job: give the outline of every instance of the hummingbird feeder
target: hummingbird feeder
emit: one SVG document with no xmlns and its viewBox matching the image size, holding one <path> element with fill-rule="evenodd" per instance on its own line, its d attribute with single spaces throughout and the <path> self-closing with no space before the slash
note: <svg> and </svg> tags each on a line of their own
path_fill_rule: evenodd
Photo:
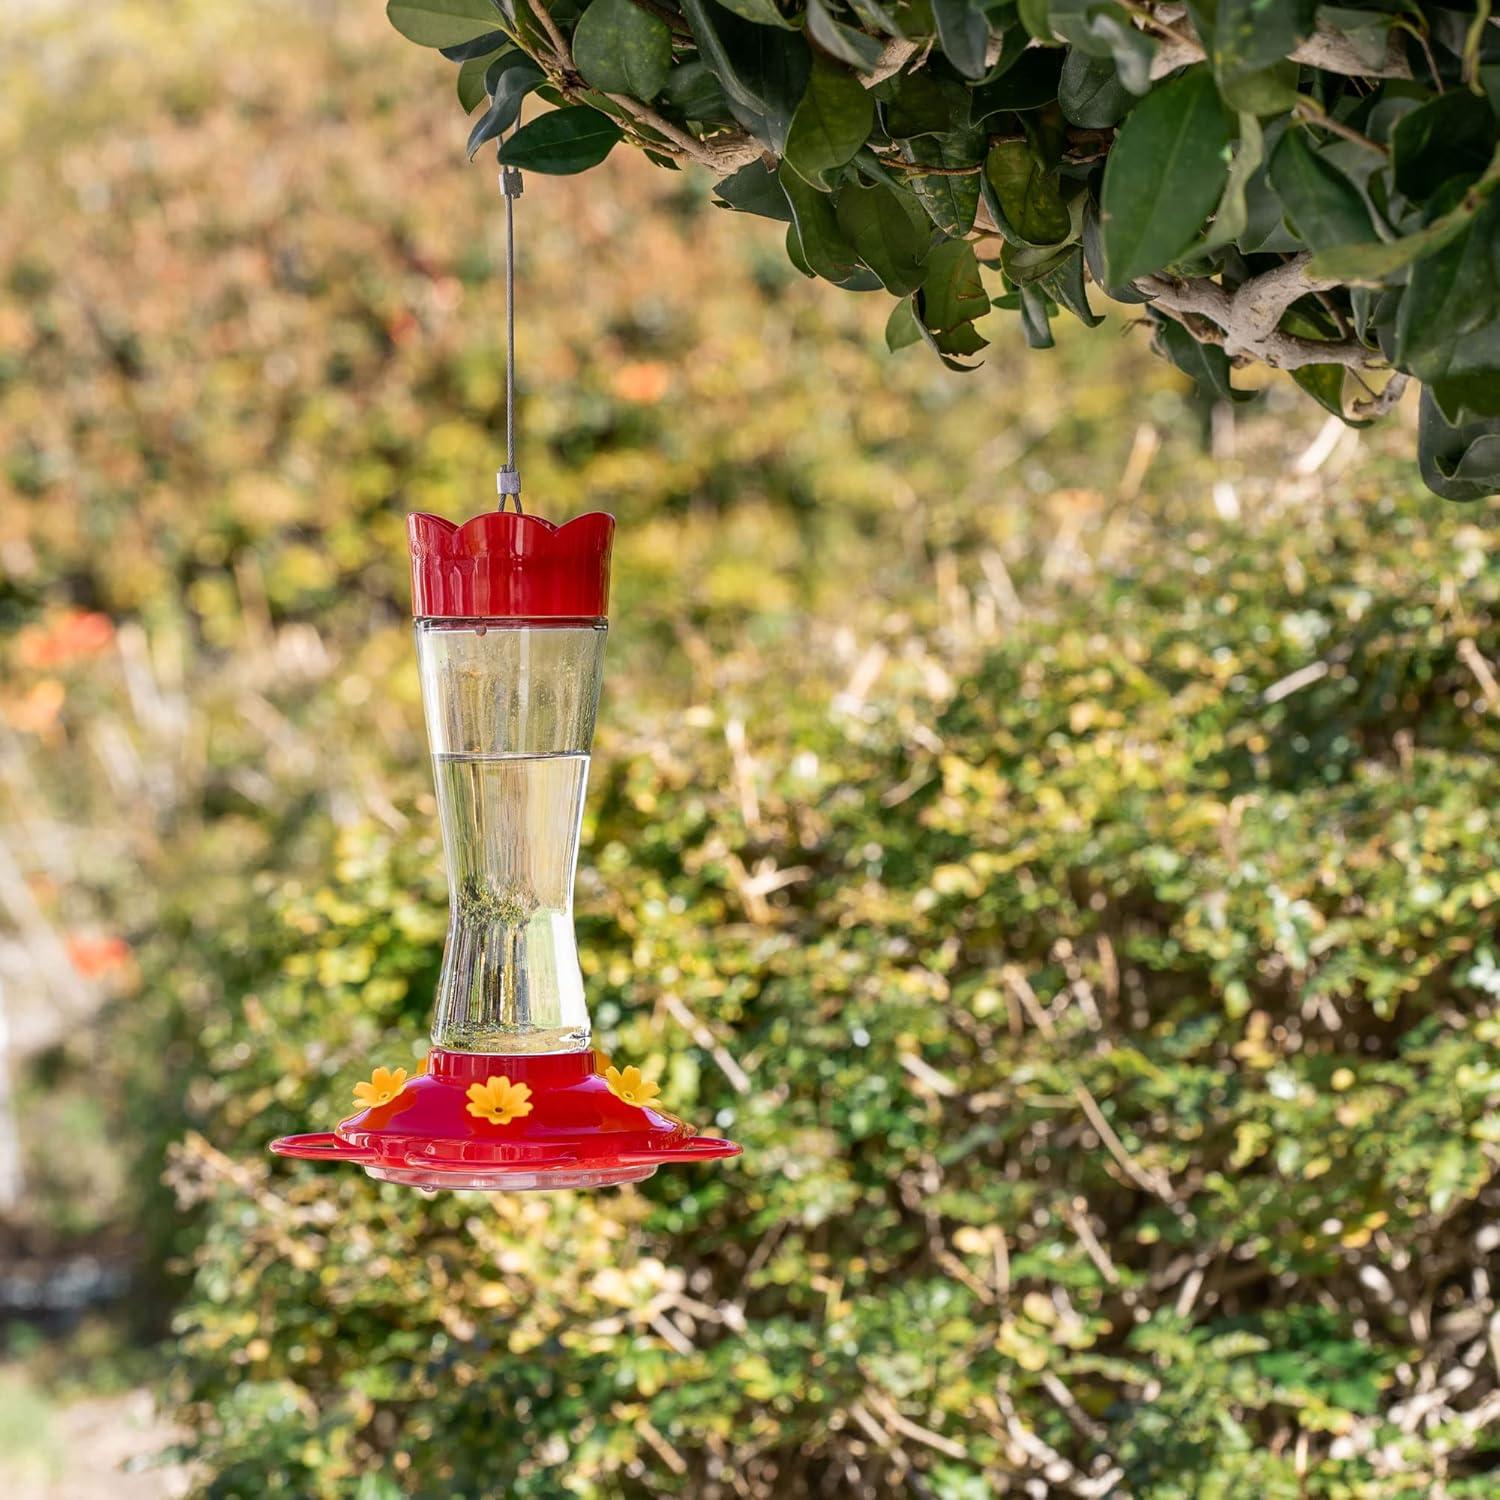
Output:
<svg viewBox="0 0 1500 1500">
<path fill-rule="evenodd" d="M 365 1107 L 326 1132 L 287 1136 L 270 1143 L 276 1155 L 359 1164 L 372 1178 L 428 1189 L 517 1190 L 596 1187 L 644 1180 L 660 1165 L 735 1156 L 741 1148 L 726 1139 L 703 1136 L 652 1102 L 657 1091 L 635 1068 L 615 1069 L 595 1051 L 573 927 L 572 890 L 604 655 L 613 517 L 596 511 L 559 526 L 522 511 L 514 441 L 514 199 L 521 191 L 520 174 L 510 167 L 500 174 L 507 215 L 507 463 L 498 476 L 500 508 L 457 525 L 427 513 L 408 517 L 416 645 L 450 894 L 450 919 L 436 997 L 431 1051 L 417 1077 L 379 1067 L 355 1092 Z"/>
</svg>

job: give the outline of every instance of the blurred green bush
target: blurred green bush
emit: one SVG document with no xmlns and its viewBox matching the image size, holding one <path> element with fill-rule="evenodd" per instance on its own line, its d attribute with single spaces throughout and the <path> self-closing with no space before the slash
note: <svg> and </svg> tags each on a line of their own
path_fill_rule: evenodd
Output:
<svg viewBox="0 0 1500 1500">
<path fill-rule="evenodd" d="M 1205 455 L 1182 384 L 1133 342 L 1067 340 L 1015 382 L 1002 328 L 992 368 L 970 383 L 880 351 L 880 309 L 799 283 L 643 165 L 612 186 L 546 183 L 523 199 L 523 468 L 534 507 L 557 516 L 605 502 L 621 516 L 616 618 L 579 887 L 580 930 L 600 1045 L 660 1081 L 669 1107 L 745 1142 L 739 1163 L 671 1172 L 618 1194 L 432 1198 L 264 1156 L 271 1136 L 342 1117 L 359 1077 L 421 1056 L 445 912 L 405 615 L 400 513 L 421 506 L 459 517 L 487 503 L 500 423 L 498 287 L 470 232 L 492 199 L 464 193 L 441 96 L 375 10 L 278 11 L 274 36 L 215 8 L 103 10 L 80 38 L 32 20 L 49 73 L 8 75 L 0 415 L 5 841 L 87 997 L 118 989 L 96 1017 L 78 1008 L 27 1077 L 34 1212 L 60 1233 L 127 1233 L 138 1257 L 137 1298 L 206 1493 L 218 1496 L 1075 1495 L 1350 1498 L 1495 1492 L 1496 1099 L 1500 1094 L 1494 506 L 1459 512 L 1417 495 L 1399 433 L 1333 445 L 1283 388 Z M 649 298 L 631 276 L 642 255 L 658 268 Z"/>
</svg>

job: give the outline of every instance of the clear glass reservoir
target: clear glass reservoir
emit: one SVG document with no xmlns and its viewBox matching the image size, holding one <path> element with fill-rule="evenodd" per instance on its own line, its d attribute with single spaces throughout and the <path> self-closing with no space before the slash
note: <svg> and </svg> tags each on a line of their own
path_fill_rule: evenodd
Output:
<svg viewBox="0 0 1500 1500">
<path fill-rule="evenodd" d="M 450 922 L 437 994 L 432 1040 L 437 1047 L 470 1053 L 527 1054 L 583 1050 L 590 1045 L 590 1028 L 573 926 L 573 886 L 607 630 L 606 620 L 429 618 L 416 621 L 416 641 L 450 892 Z"/>
</svg>

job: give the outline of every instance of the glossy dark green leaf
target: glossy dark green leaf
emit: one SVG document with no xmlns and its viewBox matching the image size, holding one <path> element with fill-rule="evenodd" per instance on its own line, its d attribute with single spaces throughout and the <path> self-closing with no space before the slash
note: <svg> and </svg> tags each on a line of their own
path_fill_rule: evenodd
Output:
<svg viewBox="0 0 1500 1500">
<path fill-rule="evenodd" d="M 934 333 L 942 333 L 972 322 L 989 310 L 989 299 L 985 291 L 972 245 L 962 240 L 948 240 L 939 244 L 929 253 L 920 298 L 920 313 L 923 324 Z"/>
<path fill-rule="evenodd" d="M 1283 61 L 1313 29 L 1317 0 L 1217 0 L 1210 55 L 1221 95 L 1233 110 L 1261 115 L 1291 108 L 1296 101 L 1297 66 Z"/>
<path fill-rule="evenodd" d="M 459 70 L 456 85 L 457 94 L 461 107 L 466 114 L 472 112 L 488 95 L 485 79 L 487 71 L 493 61 L 502 56 L 508 55 L 502 48 L 494 51 L 478 53 L 464 60 Z"/>
<path fill-rule="evenodd" d="M 453 47 L 493 33 L 501 14 L 491 0 L 388 0 L 387 15 L 394 28 L 408 39 L 422 45 L 435 48 Z"/>
<path fill-rule="evenodd" d="M 1200 64 L 1153 90 L 1130 112 L 1116 137 L 1106 165 L 1102 194 L 1100 228 L 1109 285 L 1125 283 L 1164 267 L 1188 247 L 1207 216 L 1220 199 L 1227 175 L 1228 124 L 1208 67 Z"/>
<path fill-rule="evenodd" d="M 1247 186 L 1264 161 L 1264 137 L 1258 120 L 1252 113 L 1240 116 L 1240 136 L 1226 180 L 1224 191 L 1215 212 L 1213 221 L 1203 239 L 1201 250 L 1206 252 L 1237 243 L 1246 232 L 1249 222 Z"/>
<path fill-rule="evenodd" d="M 1093 281 L 1103 288 L 1112 300 L 1128 305 L 1142 305 L 1150 300 L 1150 296 L 1128 285 L 1111 285 L 1108 281 L 1104 263 L 1102 237 L 1097 207 L 1087 195 L 1084 200 L 1082 244 L 1086 266 Z"/>
<path fill-rule="evenodd" d="M 619 125 L 607 116 L 587 106 L 569 106 L 542 115 L 526 124 L 502 144 L 498 159 L 504 164 L 552 175 L 569 175 L 584 171 L 602 161 L 623 136 Z"/>
<path fill-rule="evenodd" d="M 511 44 L 512 40 L 503 30 L 492 30 L 463 43 L 439 48 L 441 55 L 451 62 L 462 63 L 477 57 L 491 54 Z"/>
<path fill-rule="evenodd" d="M 1019 287 L 1044 282 L 1065 264 L 1071 253 L 1070 246 L 1038 248 L 1005 243 L 1001 253 L 1001 266 L 1009 283 Z"/>
<path fill-rule="evenodd" d="M 485 82 L 492 94 L 490 107 L 476 123 L 468 138 L 467 151 L 471 158 L 486 141 L 497 138 L 515 123 L 526 95 L 538 87 L 546 78 L 541 69 L 523 53 L 515 52 L 504 56 L 487 70 Z"/>
<path fill-rule="evenodd" d="M 792 222 L 805 264 L 817 275 L 836 284 L 842 284 L 851 278 L 858 268 L 856 252 L 838 224 L 833 197 L 809 184 L 784 163 L 777 175 L 791 210 Z"/>
<path fill-rule="evenodd" d="M 1156 52 L 1156 43 L 1149 34 L 1135 26 L 1128 11 L 1111 0 L 1051 0 L 1048 17 L 1053 33 L 1093 57 L 1111 59 L 1121 84 L 1133 95 L 1144 96 L 1151 87 L 1151 68 Z"/>
<path fill-rule="evenodd" d="M 913 172 L 909 175 L 911 188 L 938 228 L 951 237 L 966 236 L 973 227 L 980 194 L 980 167 L 984 137 L 979 131 L 964 131 L 949 135 L 930 137 L 902 144 L 902 156 L 912 165 L 941 166 L 949 170 L 942 175 Z"/>
<path fill-rule="evenodd" d="M 1182 324 L 1171 318 L 1159 314 L 1153 342 L 1158 351 L 1199 385 L 1220 399 L 1235 402 L 1252 400 L 1254 393 L 1235 389 L 1230 381 L 1231 365 L 1221 346 L 1211 343 L 1200 343 Z"/>
<path fill-rule="evenodd" d="M 1079 127 L 1101 129 L 1117 124 L 1126 112 L 1133 97 L 1121 82 L 1111 59 L 1094 57 L 1081 49 L 1068 49 L 1057 86 L 1057 99 L 1065 118 Z"/>
<path fill-rule="evenodd" d="M 681 0 L 681 7 L 703 59 L 717 77 L 738 120 L 777 155 L 783 151 L 794 112 L 805 89 L 811 65 L 810 53 L 803 38 L 769 26 L 752 24 L 712 0 Z"/>
<path fill-rule="evenodd" d="M 623 94 L 645 102 L 653 100 L 666 83 L 672 60 L 671 34 L 666 22 L 628 0 L 592 0 L 576 25 L 572 41 L 573 61 L 586 82 L 603 92 Z"/>
<path fill-rule="evenodd" d="M 1392 133 L 1391 146 L 1395 185 L 1407 198 L 1425 203 L 1440 187 L 1454 179 L 1467 180 L 1479 177 L 1488 166 L 1496 148 L 1496 121 L 1488 103 L 1462 88 L 1442 94 L 1399 119 Z"/>
<path fill-rule="evenodd" d="M 981 79 L 987 71 L 986 52 L 989 40 L 989 23 L 984 13 L 968 0 L 931 0 L 940 45 L 944 54 L 960 74 L 969 79 Z"/>
<path fill-rule="evenodd" d="M 1446 419 L 1430 391 L 1423 389 L 1419 407 L 1418 458 L 1423 481 L 1435 493 L 1451 501 L 1473 501 L 1500 492 L 1500 420 L 1475 421 L 1453 425 Z"/>
<path fill-rule="evenodd" d="M 1058 97 L 1059 79 L 1065 55 L 1061 48 L 1029 48 L 998 78 L 974 88 L 970 94 L 969 119 L 975 126 L 1000 113 L 1011 111 L 1025 112 L 1045 107 Z"/>
<path fill-rule="evenodd" d="M 1338 280 L 1377 284 L 1422 257 L 1436 252 L 1462 233 L 1500 185 L 1500 151 L 1497 151 L 1480 180 L 1464 194 L 1459 203 L 1424 227 L 1395 241 L 1340 247 L 1315 254 L 1309 269 L 1316 274 Z"/>
<path fill-rule="evenodd" d="M 1500 316 L 1500 199 L 1491 197 L 1470 224 L 1446 246 L 1417 262 L 1411 274 L 1397 329 L 1397 359 L 1426 380 L 1443 374 L 1451 346 Z"/>
<path fill-rule="evenodd" d="M 923 265 L 932 237 L 930 224 L 920 206 L 909 195 L 895 193 L 883 186 L 862 187 L 850 184 L 839 189 L 835 213 L 840 228 L 866 266 L 874 272 L 886 288 L 900 296 L 911 292 L 923 283 Z"/>
<path fill-rule="evenodd" d="M 1074 246 L 1061 265 L 1041 278 L 1040 285 L 1055 302 L 1069 311 L 1087 326 L 1096 327 L 1105 320 L 1092 310 L 1088 300 L 1084 273 L 1085 263 L 1081 246 Z"/>
<path fill-rule="evenodd" d="M 1017 299 L 1023 334 L 1030 349 L 1049 349 L 1055 347 L 1046 295 L 1039 286 L 1027 285 L 1019 288 Z"/>
<path fill-rule="evenodd" d="M 784 162 L 813 186 L 828 187 L 830 170 L 844 166 L 866 142 L 874 121 L 875 103 L 855 76 L 841 65 L 820 57 L 814 62 L 807 87 L 793 117 L 784 152 Z"/>
<path fill-rule="evenodd" d="M 744 19 L 756 24 L 788 29 L 794 29 L 794 23 L 783 15 L 773 0 L 720 0 L 724 7 Z"/>
<path fill-rule="evenodd" d="M 1309 146 L 1305 130 L 1293 128 L 1286 130 L 1270 161 L 1270 181 L 1282 201 L 1287 220 L 1311 249 L 1320 250 L 1342 245 L 1370 242 L 1377 238 L 1369 210 L 1357 187 L 1332 162 Z"/>
<path fill-rule="evenodd" d="M 938 78 L 926 72 L 897 76 L 886 93 L 883 109 L 884 124 L 888 134 L 895 140 L 913 140 L 929 136 L 953 134 L 970 126 L 970 92 L 959 83 L 948 78 Z"/>
<path fill-rule="evenodd" d="M 721 122 L 732 119 L 722 87 L 710 68 L 700 60 L 694 58 L 674 66 L 669 73 L 663 91 L 664 97 L 683 118 L 694 121 Z"/>
<path fill-rule="evenodd" d="M 833 58 L 866 74 L 873 69 L 884 49 L 880 41 L 836 20 L 822 0 L 808 0 L 806 15 L 807 33 L 814 43 Z"/>
<path fill-rule="evenodd" d="M 759 159 L 720 180 L 715 186 L 716 201 L 733 210 L 791 223 L 792 212 L 776 172 L 770 169 Z"/>
<path fill-rule="evenodd" d="M 1045 169 L 1025 140 L 1007 140 L 992 146 L 985 160 L 982 189 L 1002 235 L 1012 243 L 1029 246 L 1056 246 L 1070 238 L 1072 223 L 1057 174 Z"/>
</svg>

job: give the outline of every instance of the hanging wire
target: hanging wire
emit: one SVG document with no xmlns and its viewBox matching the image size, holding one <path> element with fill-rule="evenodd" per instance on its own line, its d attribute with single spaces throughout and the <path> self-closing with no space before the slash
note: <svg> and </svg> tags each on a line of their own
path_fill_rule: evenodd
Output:
<svg viewBox="0 0 1500 1500">
<path fill-rule="evenodd" d="M 516 513 L 522 513 L 520 478 L 516 462 L 515 298 L 515 245 L 514 212 L 515 201 L 523 192 L 522 173 L 513 166 L 503 166 L 498 177 L 505 206 L 506 228 L 505 273 L 506 321 L 506 462 L 496 475 L 500 511 L 504 511 L 509 501 L 514 500 Z"/>
</svg>

